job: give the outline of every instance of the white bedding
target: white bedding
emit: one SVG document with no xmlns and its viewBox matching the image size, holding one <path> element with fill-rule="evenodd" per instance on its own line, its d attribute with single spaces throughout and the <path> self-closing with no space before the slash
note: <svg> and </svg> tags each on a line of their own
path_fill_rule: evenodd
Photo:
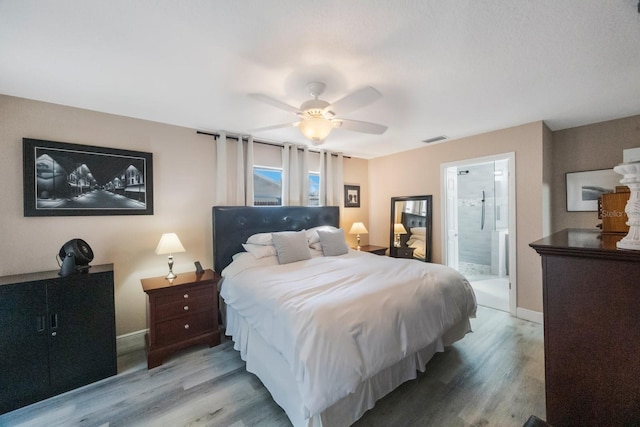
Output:
<svg viewBox="0 0 640 427">
<path fill-rule="evenodd" d="M 356 390 L 360 383 L 411 354 L 430 345 L 452 326 L 475 315 L 475 298 L 468 282 L 459 273 L 445 266 L 379 256 L 351 250 L 348 254 L 335 257 L 314 256 L 310 259 L 280 266 L 274 256 L 256 259 L 249 253 L 242 253 L 224 270 L 221 295 L 229 306 L 246 320 L 262 339 L 280 352 L 296 381 L 306 416 L 310 418 Z"/>
</svg>

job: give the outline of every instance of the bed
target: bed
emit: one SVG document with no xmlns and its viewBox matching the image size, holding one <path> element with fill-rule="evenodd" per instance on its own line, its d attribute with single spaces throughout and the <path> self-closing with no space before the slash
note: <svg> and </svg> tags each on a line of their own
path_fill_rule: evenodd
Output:
<svg viewBox="0 0 640 427">
<path fill-rule="evenodd" d="M 222 273 L 223 279 L 220 284 L 226 335 L 231 337 L 248 370 L 257 376 L 284 410 L 294 426 L 348 426 L 358 419 L 380 399 L 404 382 L 415 378 L 433 356 L 471 331 L 469 318 L 475 316 L 476 300 L 469 283 L 459 273 L 445 266 L 380 256 L 347 248 L 345 253 L 331 253 L 337 248 L 342 251 L 344 231 L 339 228 L 339 207 L 213 207 L 213 234 L 214 268 Z M 308 258 L 292 261 L 283 259 L 306 251 L 290 250 L 289 239 L 300 243 L 304 237 L 309 253 Z M 257 246 L 254 238 L 264 240 Z"/>
<path fill-rule="evenodd" d="M 427 260 L 427 252 L 428 248 L 427 243 L 427 220 L 426 216 L 402 212 L 401 217 L 401 222 L 407 231 L 406 237 L 401 236 L 401 243 L 405 244 L 406 246 L 414 249 L 413 253 L 413 257 L 420 260 Z"/>
</svg>

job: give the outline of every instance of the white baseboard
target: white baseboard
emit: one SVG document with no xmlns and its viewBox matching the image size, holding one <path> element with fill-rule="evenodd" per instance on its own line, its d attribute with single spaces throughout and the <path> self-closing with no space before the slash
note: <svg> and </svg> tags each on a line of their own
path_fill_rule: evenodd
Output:
<svg viewBox="0 0 640 427">
<path fill-rule="evenodd" d="M 145 335 L 148 331 L 148 328 L 143 330 L 137 331 L 130 333 L 121 335 L 116 337 L 116 347 L 118 356 L 125 354 L 132 351 L 144 349 L 145 347 Z"/>
<path fill-rule="evenodd" d="M 522 308 L 518 307 L 516 310 L 516 317 L 525 320 L 541 324 L 543 324 L 543 313 Z"/>
</svg>

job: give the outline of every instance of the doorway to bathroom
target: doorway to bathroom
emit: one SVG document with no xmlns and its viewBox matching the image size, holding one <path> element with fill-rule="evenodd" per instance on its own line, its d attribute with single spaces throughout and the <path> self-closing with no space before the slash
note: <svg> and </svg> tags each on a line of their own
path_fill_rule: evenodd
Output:
<svg viewBox="0 0 640 427">
<path fill-rule="evenodd" d="M 443 211 L 444 224 L 443 237 L 445 263 L 459 271 L 469 280 L 476 294 L 478 304 L 509 312 L 514 316 L 516 312 L 515 253 L 515 157 L 514 152 L 500 155 L 443 164 L 441 167 L 443 179 Z"/>
</svg>

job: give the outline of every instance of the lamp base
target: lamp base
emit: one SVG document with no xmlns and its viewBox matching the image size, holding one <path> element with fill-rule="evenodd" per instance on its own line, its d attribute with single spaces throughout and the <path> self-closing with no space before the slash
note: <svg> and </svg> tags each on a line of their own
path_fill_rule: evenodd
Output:
<svg viewBox="0 0 640 427">
<path fill-rule="evenodd" d="M 168 275 L 165 278 L 168 280 L 172 280 L 176 278 L 178 276 L 173 273 L 172 268 L 174 263 L 172 254 L 171 253 L 168 257 L 168 261 L 169 271 Z"/>
</svg>

